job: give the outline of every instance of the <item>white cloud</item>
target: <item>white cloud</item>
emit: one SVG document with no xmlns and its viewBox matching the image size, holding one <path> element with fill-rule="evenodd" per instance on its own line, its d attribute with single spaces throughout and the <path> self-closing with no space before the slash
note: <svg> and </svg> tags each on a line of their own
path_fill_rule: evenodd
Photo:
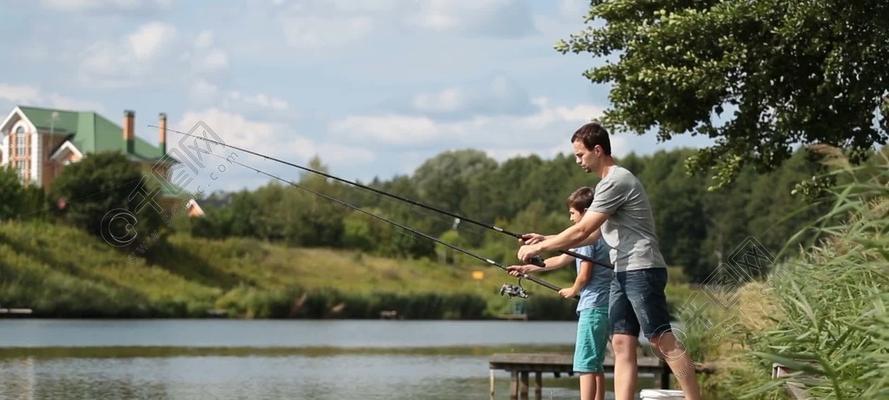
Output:
<svg viewBox="0 0 889 400">
<path fill-rule="evenodd" d="M 210 108 L 203 110 L 186 112 L 176 125 L 178 130 L 187 131 L 199 122 L 204 122 L 227 143 L 259 152 L 280 157 L 295 156 L 302 159 L 306 159 L 316 155 L 322 156 L 322 160 L 365 162 L 373 159 L 373 153 L 368 150 L 339 144 L 331 142 L 319 142 L 295 132 L 290 128 L 284 125 L 269 121 L 253 120 L 238 113 L 225 111 L 215 108 Z"/>
<path fill-rule="evenodd" d="M 139 27 L 136 32 L 128 35 L 127 40 L 130 46 L 130 52 L 140 61 L 150 60 L 158 54 L 162 48 L 170 43 L 176 35 L 176 29 L 171 25 L 160 22 L 151 22 Z"/>
<path fill-rule="evenodd" d="M 372 30 L 374 26 L 373 18 L 362 16 L 331 18 L 308 16 L 294 16 L 286 19 L 282 26 L 287 44 L 294 47 L 303 48 L 318 48 L 328 46 L 337 46 L 366 37 Z"/>
<path fill-rule="evenodd" d="M 80 64 L 81 79 L 85 84 L 112 87 L 139 86 L 152 78 L 165 79 L 159 71 L 168 70 L 173 64 L 171 55 L 177 34 L 174 26 L 161 22 L 149 22 L 137 28 L 134 32 L 119 40 L 103 40 L 95 43 L 87 48 Z"/>
<path fill-rule="evenodd" d="M 507 37 L 523 36 L 530 33 L 534 30 L 529 11 L 523 2 L 515 0 L 430 0 L 417 3 L 415 8 L 409 11 L 404 17 L 405 24 L 417 26 L 434 31 L 461 32 L 477 33 L 494 36 Z"/>
<path fill-rule="evenodd" d="M 109 12 L 126 11 L 136 11 L 152 9 L 165 9 L 170 7 L 172 0 L 42 0 L 41 4 L 46 8 L 59 11 L 105 11 Z"/>
<path fill-rule="evenodd" d="M 446 125 L 440 124 L 427 117 L 421 117 L 398 115 L 383 115 L 381 116 L 350 116 L 340 120 L 332 122 L 329 128 L 331 132 L 353 139 L 357 139 L 375 143 L 404 146 L 440 140 L 447 129 Z"/>
<path fill-rule="evenodd" d="M 15 85 L 0 83 L 0 100 L 3 100 L 11 105 L 26 105 L 48 107 L 70 110 L 104 112 L 104 107 L 97 102 L 69 97 L 56 93 L 43 91 L 40 87 L 25 85 Z"/>
<path fill-rule="evenodd" d="M 328 128 L 332 134 L 370 144 L 408 147 L 412 146 L 429 147 L 454 146 L 461 147 L 507 149 L 516 154 L 531 148 L 537 152 L 557 146 L 563 148 L 567 135 L 582 124 L 601 114 L 601 107 L 585 104 L 570 106 L 552 106 L 545 98 L 537 98 L 535 102 L 537 111 L 524 116 L 494 115 L 479 115 L 457 121 L 437 120 L 426 117 L 396 114 L 350 116 L 331 123 Z"/>
<path fill-rule="evenodd" d="M 195 48 L 207 48 L 213 45 L 214 41 L 214 36 L 213 32 L 208 30 L 203 30 L 205 31 L 200 32 L 196 38 L 194 44 Z"/>
<path fill-rule="evenodd" d="M 201 57 L 197 57 L 197 67 L 201 70 L 208 71 L 212 71 L 224 69 L 228 66 L 228 59 L 227 55 L 224 51 L 217 49 L 212 49 L 208 53 Z"/>
<path fill-rule="evenodd" d="M 282 127 L 271 122 L 250 120 L 240 114 L 221 110 L 216 108 L 210 108 L 203 110 L 186 112 L 176 125 L 178 130 L 189 131 L 196 123 L 201 122 L 205 123 L 227 143 L 263 152 L 275 150 L 278 146 L 276 138 L 276 132 L 280 132 Z"/>
<path fill-rule="evenodd" d="M 289 109 L 289 103 L 282 99 L 261 93 L 253 95 L 243 95 L 236 91 L 229 92 L 229 98 L 235 101 L 240 101 L 250 105 L 253 105 L 277 111 L 285 111 Z"/>
<path fill-rule="evenodd" d="M 199 78 L 190 83 L 188 90 L 190 98 L 194 104 L 220 107 L 225 110 L 234 110 L 238 112 L 262 112 L 266 111 L 277 112 L 286 112 L 292 110 L 289 102 L 284 99 L 264 93 L 246 94 L 236 90 L 224 91 L 214 84 L 202 78 Z"/>
<path fill-rule="evenodd" d="M 215 102 L 219 95 L 220 91 L 218 86 L 202 78 L 199 78 L 189 82 L 188 93 L 192 101 L 199 104 L 209 104 Z"/>
<path fill-rule="evenodd" d="M 590 8 L 590 1 L 586 0 L 560 0 L 558 8 L 560 17 L 566 19 L 574 21 L 581 21 L 589 10 Z"/>
<path fill-rule="evenodd" d="M 367 40 L 372 33 L 383 31 L 394 31 L 400 34 L 406 31 L 422 32 L 426 31 L 500 37 L 520 37 L 535 31 L 528 7 L 521 0 L 435 0 L 416 2 L 403 2 L 387 0 L 369 1 L 314 1 L 310 0 L 288 4 L 278 3 L 275 15 L 288 45 L 299 48 L 315 48 L 341 46 Z"/>
<path fill-rule="evenodd" d="M 421 93 L 414 96 L 410 103 L 410 107 L 415 111 L 434 116 L 456 118 L 463 118 L 473 115 L 526 114 L 535 110 L 533 103 L 523 88 L 504 74 L 496 74 L 487 81 L 479 83 L 475 82 L 456 87 L 447 88 L 437 92 L 427 93 Z"/>
<path fill-rule="evenodd" d="M 25 85 L 12 85 L 0 83 L 0 98 L 15 103 L 29 103 L 34 101 L 40 97 L 40 93 L 39 88 Z"/>
<path fill-rule="evenodd" d="M 176 81 L 193 77 L 206 83 L 205 77 L 210 73 L 227 69 L 229 61 L 227 53 L 221 49 L 213 46 L 213 34 L 209 31 L 203 31 L 192 37 L 181 33 L 172 25 L 163 22 L 153 21 L 142 25 L 123 37 L 115 40 L 100 40 L 87 47 L 83 55 L 78 55 L 80 81 L 85 85 L 96 87 L 128 87 L 145 86 Z"/>
<path fill-rule="evenodd" d="M 412 102 L 412 106 L 419 111 L 423 112 L 442 113 L 452 112 L 456 111 L 464 105 L 466 100 L 466 96 L 460 88 L 449 88 L 437 93 L 425 93 L 415 96 Z"/>
</svg>

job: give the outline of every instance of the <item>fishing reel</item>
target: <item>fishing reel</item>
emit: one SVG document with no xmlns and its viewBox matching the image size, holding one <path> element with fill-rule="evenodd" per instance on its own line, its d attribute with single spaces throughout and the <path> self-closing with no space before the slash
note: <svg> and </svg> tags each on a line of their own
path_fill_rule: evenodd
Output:
<svg viewBox="0 0 889 400">
<path fill-rule="evenodd" d="M 515 297 L 524 298 L 528 298 L 529 296 L 521 284 L 521 277 L 518 282 L 518 285 L 504 284 L 500 288 L 499 292 L 501 296 L 507 296 L 511 298 Z"/>
</svg>

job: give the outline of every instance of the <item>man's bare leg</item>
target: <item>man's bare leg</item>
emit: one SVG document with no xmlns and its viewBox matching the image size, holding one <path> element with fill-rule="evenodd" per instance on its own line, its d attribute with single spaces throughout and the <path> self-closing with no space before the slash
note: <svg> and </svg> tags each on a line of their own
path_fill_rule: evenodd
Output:
<svg viewBox="0 0 889 400">
<path fill-rule="evenodd" d="M 696 378 L 695 367 L 688 354 L 673 334 L 674 333 L 668 331 L 652 339 L 651 342 L 659 357 L 662 357 L 670 367 L 678 381 L 683 392 L 686 400 L 697 400 L 701 399 L 700 389 Z"/>
<path fill-rule="evenodd" d="M 637 354 L 638 338 L 632 335 L 622 334 L 614 334 L 611 341 L 615 359 L 614 376 L 615 400 L 633 400 L 635 396 L 637 380 Z"/>
</svg>

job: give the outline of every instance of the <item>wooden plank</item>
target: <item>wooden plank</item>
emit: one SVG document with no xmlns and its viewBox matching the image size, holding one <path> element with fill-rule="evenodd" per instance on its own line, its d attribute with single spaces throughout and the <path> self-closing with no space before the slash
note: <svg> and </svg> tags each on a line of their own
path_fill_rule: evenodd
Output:
<svg viewBox="0 0 889 400">
<path fill-rule="evenodd" d="M 785 384 L 785 391 L 791 399 L 798 400 L 805 400 L 811 398 L 803 385 L 797 382 L 787 381 Z M 784 379 L 793 375 L 794 371 L 787 367 L 779 363 L 773 363 L 772 368 L 772 379 Z"/>
<path fill-rule="evenodd" d="M 535 372 L 535 398 L 536 400 L 540 400 L 542 397 L 542 372 Z"/>
<path fill-rule="evenodd" d="M 518 398 L 518 373 L 515 371 L 510 371 L 511 378 L 510 389 L 510 400 L 514 400 Z"/>
<path fill-rule="evenodd" d="M 495 354 L 490 358 L 490 362 L 494 363 L 511 364 L 571 364 L 573 361 L 573 355 L 562 353 L 503 353 L 499 354 Z"/>
<path fill-rule="evenodd" d="M 490 369 L 500 369 L 509 370 L 513 369 L 534 371 L 539 370 L 549 372 L 573 372 L 573 355 L 564 353 L 502 353 L 492 355 L 489 361 Z M 663 361 L 655 357 L 644 357 L 637 360 L 637 366 L 640 372 L 658 373 L 666 367 Z M 606 369 L 612 369 L 614 365 L 614 361 L 613 357 L 606 357 L 603 363 Z"/>
</svg>

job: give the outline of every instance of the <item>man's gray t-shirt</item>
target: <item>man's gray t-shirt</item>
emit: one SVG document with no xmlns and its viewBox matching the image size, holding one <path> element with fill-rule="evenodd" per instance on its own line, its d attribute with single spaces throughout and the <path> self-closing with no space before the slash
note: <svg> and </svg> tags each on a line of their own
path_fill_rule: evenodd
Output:
<svg viewBox="0 0 889 400">
<path fill-rule="evenodd" d="M 596 186 L 594 200 L 588 210 L 610 215 L 600 228 L 604 241 L 611 247 L 610 257 L 616 272 L 667 267 L 659 250 L 651 206 L 641 183 L 630 171 L 615 165 L 610 171 Z"/>
</svg>

